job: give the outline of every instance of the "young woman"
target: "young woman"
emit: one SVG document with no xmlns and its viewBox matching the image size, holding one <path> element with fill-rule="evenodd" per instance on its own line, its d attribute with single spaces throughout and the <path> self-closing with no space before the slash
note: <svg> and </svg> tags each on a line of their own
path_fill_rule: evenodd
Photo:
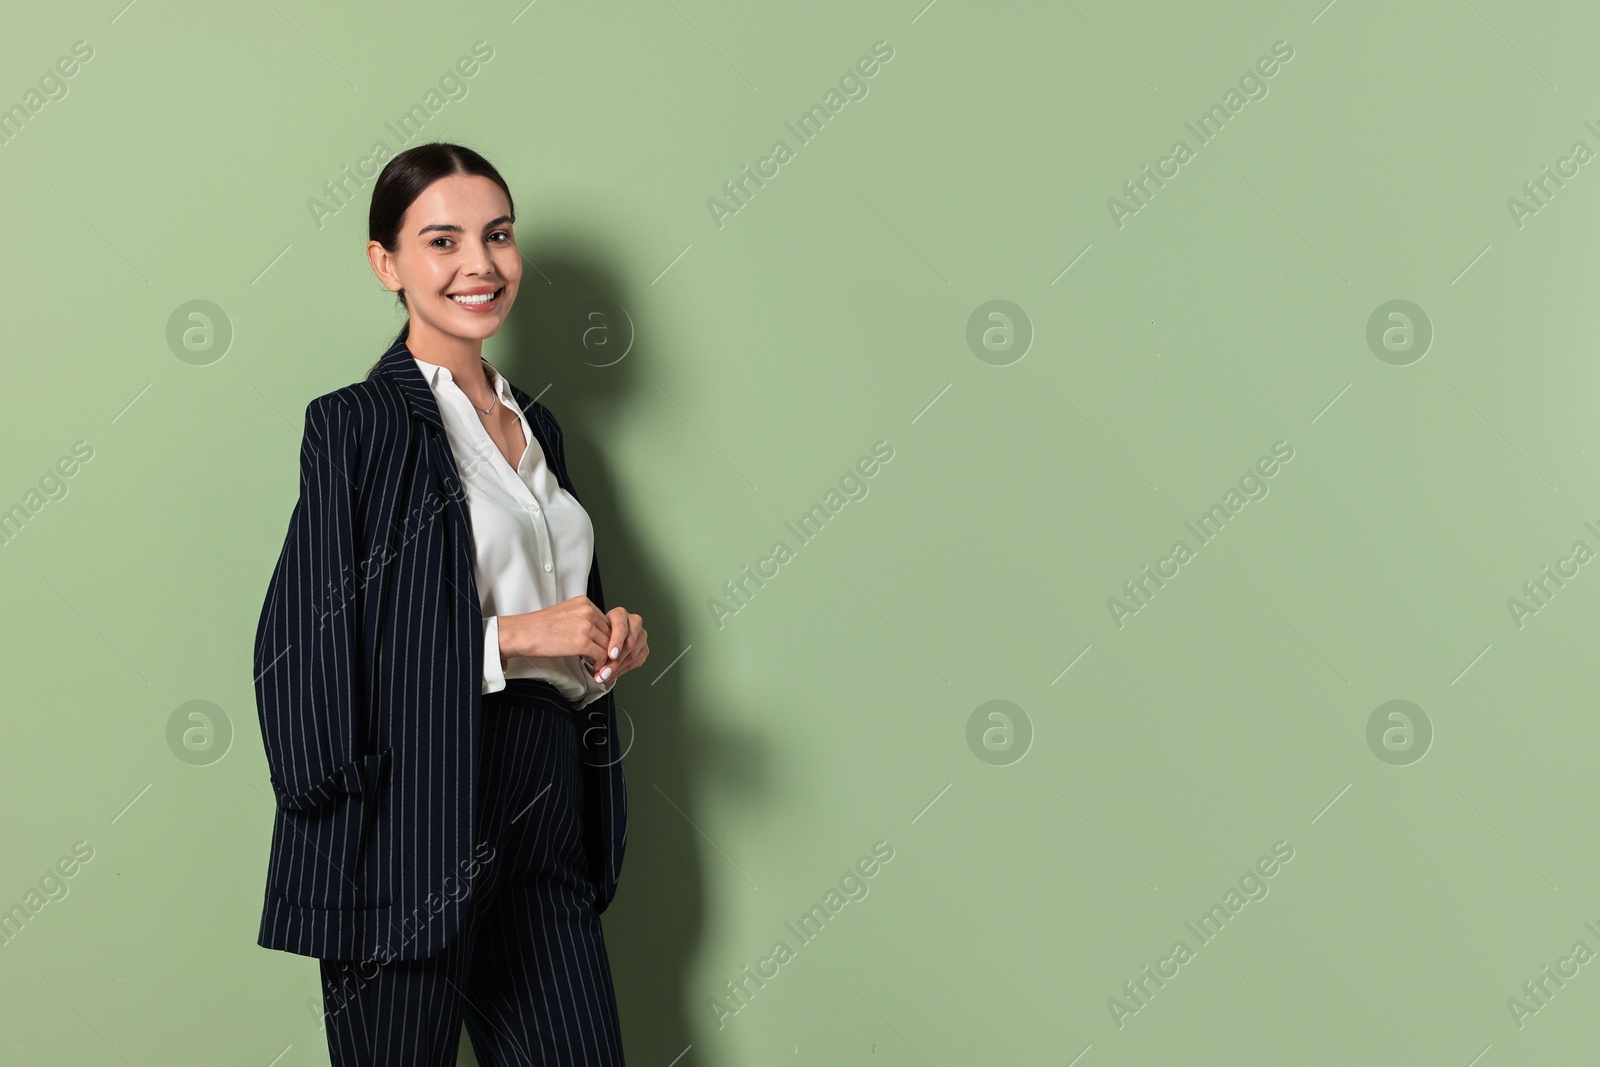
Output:
<svg viewBox="0 0 1600 1067">
<path fill-rule="evenodd" d="M 470 148 L 426 143 L 392 158 L 375 181 L 369 217 L 368 262 L 406 310 L 408 323 L 363 380 L 316 398 L 307 405 L 298 501 L 265 599 L 254 649 L 258 708 L 277 807 L 259 945 L 320 958 L 328 1043 L 334 1067 L 454 1064 L 463 1022 L 483 1064 L 624 1064 L 601 916 L 615 894 L 626 839 L 627 793 L 611 689 L 649 655 L 641 617 L 617 605 L 605 611 L 591 523 L 568 476 L 560 427 L 552 415 L 481 357 L 482 340 L 497 333 L 514 303 L 522 270 L 509 188 L 493 166 Z"/>
</svg>

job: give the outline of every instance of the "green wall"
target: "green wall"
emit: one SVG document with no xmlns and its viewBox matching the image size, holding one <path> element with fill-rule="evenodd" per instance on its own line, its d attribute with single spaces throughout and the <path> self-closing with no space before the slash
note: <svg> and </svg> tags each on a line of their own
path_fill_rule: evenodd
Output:
<svg viewBox="0 0 1600 1067">
<path fill-rule="evenodd" d="M 420 104 L 411 138 L 470 144 L 501 167 L 516 195 L 524 291 L 487 356 L 562 419 L 574 475 L 596 524 L 608 595 L 644 617 L 654 654 L 617 692 L 630 732 L 631 832 L 620 893 L 605 919 L 630 1064 L 1559 1064 L 1592 1052 L 1600 978 L 1596 659 L 1600 597 L 1597 393 L 1600 83 L 1591 52 L 1600 17 L 1580 3 L 1265 4 L 712 3 L 216 4 L 112 1 L 7 12 L 0 105 L 27 111 L 0 146 L 7 346 L 0 509 L 23 508 L 0 548 L 7 723 L 0 905 L 28 915 L 0 946 L 0 1063 L 326 1064 L 314 961 L 255 946 L 273 810 L 251 686 L 253 629 L 296 494 L 300 422 L 308 400 L 363 376 L 402 321 L 364 259 L 367 188 L 326 189 L 404 147 L 393 125 Z M 723 590 L 781 542 L 788 558 L 740 603 Z M 807 942 L 787 925 L 830 901 L 838 912 Z M 805 142 L 789 126 L 830 102 L 838 110 Z M 789 528 L 816 504 L 830 519 L 804 543 Z"/>
</svg>

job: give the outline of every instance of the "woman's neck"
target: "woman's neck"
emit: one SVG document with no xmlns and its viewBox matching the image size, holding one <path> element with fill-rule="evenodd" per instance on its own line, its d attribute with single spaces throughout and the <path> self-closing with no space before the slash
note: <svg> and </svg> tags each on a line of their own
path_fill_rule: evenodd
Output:
<svg viewBox="0 0 1600 1067">
<path fill-rule="evenodd" d="M 471 398 L 492 396 L 494 392 L 492 379 L 481 355 L 482 340 L 456 337 L 425 327 L 419 330 L 415 319 L 406 339 L 406 344 L 413 357 L 445 368 Z"/>
</svg>

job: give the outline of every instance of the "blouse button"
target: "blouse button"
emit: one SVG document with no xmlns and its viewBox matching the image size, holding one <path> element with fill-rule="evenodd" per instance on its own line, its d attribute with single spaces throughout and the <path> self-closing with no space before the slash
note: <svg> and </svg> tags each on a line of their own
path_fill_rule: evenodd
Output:
<svg viewBox="0 0 1600 1067">
<path fill-rule="evenodd" d="M 552 565 L 548 562 L 544 564 L 544 570 L 549 573 L 552 569 Z"/>
</svg>

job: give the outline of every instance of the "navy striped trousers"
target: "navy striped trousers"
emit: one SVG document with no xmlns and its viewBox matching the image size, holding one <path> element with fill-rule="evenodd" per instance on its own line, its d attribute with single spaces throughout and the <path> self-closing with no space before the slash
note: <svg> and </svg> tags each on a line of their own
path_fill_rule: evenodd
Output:
<svg viewBox="0 0 1600 1067">
<path fill-rule="evenodd" d="M 624 1067 L 612 979 L 582 835 L 584 785 L 575 713 L 554 687 L 542 680 L 513 678 L 501 692 L 484 695 L 483 738 L 478 802 L 480 834 L 495 850 L 474 879 L 463 927 L 438 954 L 424 959 L 375 962 L 321 959 L 326 1028 L 332 1067 L 453 1067 L 463 1022 L 482 1067 Z"/>
</svg>

